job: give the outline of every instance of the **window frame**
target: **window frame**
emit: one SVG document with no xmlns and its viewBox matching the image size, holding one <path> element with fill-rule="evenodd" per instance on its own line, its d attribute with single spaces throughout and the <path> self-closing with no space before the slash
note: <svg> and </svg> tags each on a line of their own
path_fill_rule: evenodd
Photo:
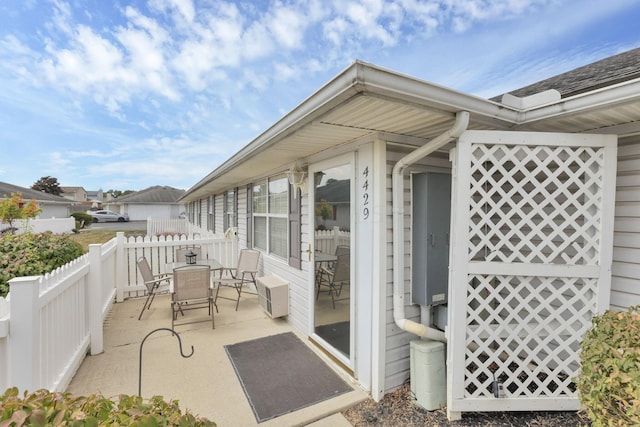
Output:
<svg viewBox="0 0 640 427">
<path fill-rule="evenodd" d="M 290 187 L 286 174 L 279 174 L 270 177 L 266 177 L 251 184 L 252 202 L 251 222 L 252 242 L 252 247 L 266 254 L 287 262 L 289 261 L 290 245 L 289 209 Z M 279 181 L 283 181 L 286 189 L 283 198 L 287 206 L 279 212 L 273 212 L 272 201 L 270 184 Z M 285 225 L 286 230 L 282 238 L 284 245 L 284 252 L 280 253 L 276 252 L 271 243 L 272 239 L 271 230 L 272 220 L 282 220 Z M 264 218 L 264 230 L 265 236 L 264 240 L 265 248 L 261 247 L 257 245 L 256 231 L 262 231 L 256 225 L 256 220 L 260 218 Z M 260 193 L 255 191 L 257 186 L 263 186 L 266 190 L 266 195 L 260 195 Z M 266 208 L 264 212 L 256 211 L 262 207 Z M 263 200 L 256 200 L 256 197 L 266 198 Z"/>
</svg>

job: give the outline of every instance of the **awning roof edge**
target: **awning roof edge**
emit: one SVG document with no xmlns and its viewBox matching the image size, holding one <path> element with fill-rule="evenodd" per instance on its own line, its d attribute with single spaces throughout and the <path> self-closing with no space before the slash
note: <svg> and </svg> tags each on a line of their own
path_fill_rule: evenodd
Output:
<svg viewBox="0 0 640 427">
<path fill-rule="evenodd" d="M 448 112 L 453 116 L 457 111 L 466 110 L 479 117 L 514 124 L 518 113 L 515 109 L 482 98 L 460 92 L 428 82 L 420 80 L 361 61 L 357 60 L 331 80 L 303 101 L 296 107 L 197 183 L 187 190 L 178 202 L 186 203 L 201 197 L 198 190 L 243 162 L 249 157 L 257 155 L 318 118 L 356 96 L 368 95 L 388 99 L 400 103 Z"/>
</svg>

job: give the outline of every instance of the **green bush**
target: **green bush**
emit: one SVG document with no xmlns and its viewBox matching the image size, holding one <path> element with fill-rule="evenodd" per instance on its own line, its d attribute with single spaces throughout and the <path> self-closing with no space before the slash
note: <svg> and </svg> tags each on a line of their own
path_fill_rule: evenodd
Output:
<svg viewBox="0 0 640 427">
<path fill-rule="evenodd" d="M 92 216 L 86 213 L 82 212 L 76 212 L 69 215 L 74 218 L 75 218 L 77 224 L 76 228 L 82 228 L 78 225 L 83 223 L 85 227 L 91 224 L 93 220 Z"/>
<path fill-rule="evenodd" d="M 577 381 L 580 400 L 594 426 L 623 426 L 640 425 L 640 306 L 632 307 L 626 312 L 607 311 L 603 315 L 594 317 L 593 326 L 586 334 L 581 344 L 581 373 Z"/>
<path fill-rule="evenodd" d="M 0 237 L 0 296 L 5 296 L 9 291 L 8 281 L 15 277 L 42 275 L 51 271 L 83 255 L 83 250 L 81 245 L 68 236 L 56 235 L 48 232 L 39 234 L 28 233 L 17 235 L 7 235 Z"/>
<path fill-rule="evenodd" d="M 139 396 L 120 395 L 117 402 L 104 397 L 99 394 L 87 396 L 73 396 L 68 393 L 50 392 L 46 390 L 39 390 L 29 395 L 26 391 L 23 398 L 19 397 L 18 388 L 8 388 L 0 400 L 0 424 L 13 427 L 28 426 L 62 425 L 73 426 L 136 426 L 140 427 L 171 426 L 215 426 L 216 424 L 204 418 L 198 418 L 187 412 L 182 414 L 176 399 L 168 403 L 163 400 L 162 396 L 155 396 L 146 402 Z"/>
</svg>

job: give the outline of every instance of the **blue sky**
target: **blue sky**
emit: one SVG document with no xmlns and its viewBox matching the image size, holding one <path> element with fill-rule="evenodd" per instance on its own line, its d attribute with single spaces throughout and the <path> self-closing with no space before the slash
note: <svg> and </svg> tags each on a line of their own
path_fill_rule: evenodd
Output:
<svg viewBox="0 0 640 427">
<path fill-rule="evenodd" d="M 55 176 L 62 186 L 82 186 L 88 190 L 140 190 L 156 184 L 188 189 L 354 61 L 358 59 L 454 89 L 484 97 L 494 96 L 640 45 L 640 0 L 291 0 L 271 1 L 113 0 L 0 0 L 0 180 L 28 188 L 42 176 Z"/>
</svg>

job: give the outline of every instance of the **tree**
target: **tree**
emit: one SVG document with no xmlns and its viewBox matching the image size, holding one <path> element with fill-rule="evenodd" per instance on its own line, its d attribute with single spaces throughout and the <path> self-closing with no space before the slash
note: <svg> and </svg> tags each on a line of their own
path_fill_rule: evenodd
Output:
<svg viewBox="0 0 640 427">
<path fill-rule="evenodd" d="M 55 178 L 50 176 L 46 176 L 41 178 L 33 184 L 31 188 L 38 191 L 42 191 L 49 194 L 60 195 L 62 192 L 59 185 L 57 178 Z"/>
<path fill-rule="evenodd" d="M 38 215 L 41 211 L 37 206 L 37 202 L 33 199 L 25 204 L 21 193 L 12 193 L 10 198 L 5 195 L 3 199 L 0 202 L 0 222 L 8 223 L 10 229 L 13 229 L 13 222 L 17 219 L 24 219 L 33 218 Z"/>
<path fill-rule="evenodd" d="M 329 205 L 328 201 L 324 199 L 320 199 L 320 206 L 315 207 L 315 215 L 321 217 L 323 221 L 323 223 L 328 219 L 333 217 L 333 206 Z M 324 224 L 321 225 L 324 227 Z"/>
<path fill-rule="evenodd" d="M 107 191 L 108 195 L 110 193 L 113 198 L 115 198 L 128 195 L 129 194 L 134 193 L 134 191 L 132 190 L 124 190 L 126 191 L 116 190 L 111 189 Z"/>
</svg>

